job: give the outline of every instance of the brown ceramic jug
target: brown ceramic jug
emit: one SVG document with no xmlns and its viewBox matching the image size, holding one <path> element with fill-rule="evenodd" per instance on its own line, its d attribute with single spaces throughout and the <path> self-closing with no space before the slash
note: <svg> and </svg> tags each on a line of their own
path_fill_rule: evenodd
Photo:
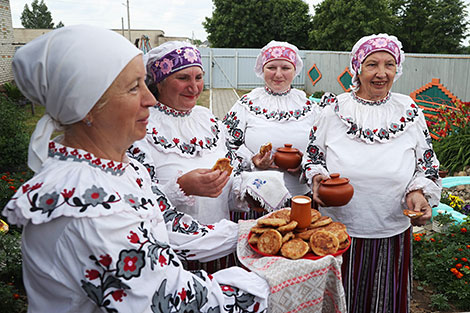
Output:
<svg viewBox="0 0 470 313">
<path fill-rule="evenodd" d="M 349 178 L 340 178 L 340 173 L 332 173 L 330 176 L 331 178 L 321 181 L 318 191 L 319 198 L 323 201 L 326 206 L 342 206 L 347 204 L 351 199 L 353 195 L 354 191 L 353 187 L 349 182 Z"/>
<path fill-rule="evenodd" d="M 294 148 L 292 148 L 292 144 L 285 144 L 284 147 L 277 148 L 277 152 L 274 155 L 274 163 L 281 168 L 286 170 L 287 169 L 292 169 L 297 167 L 300 165 L 302 157 L 301 156 L 298 149 Z"/>
</svg>

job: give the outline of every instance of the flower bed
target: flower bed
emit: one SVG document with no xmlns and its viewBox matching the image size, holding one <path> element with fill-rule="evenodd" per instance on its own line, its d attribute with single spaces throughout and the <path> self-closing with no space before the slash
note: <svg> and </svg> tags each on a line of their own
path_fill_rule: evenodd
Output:
<svg viewBox="0 0 470 313">
<path fill-rule="evenodd" d="M 442 233 L 430 232 L 432 233 L 415 233 L 413 243 L 414 254 L 413 255 L 413 270 L 414 278 L 422 284 L 431 286 L 435 292 L 435 299 L 444 299 L 455 304 L 460 309 L 470 311 L 470 218 L 468 217 L 460 224 L 456 224 L 448 223 Z M 445 300 L 434 304 L 435 308 L 441 310 L 445 310 L 445 307 L 437 307 L 440 305 L 444 306 Z"/>
</svg>

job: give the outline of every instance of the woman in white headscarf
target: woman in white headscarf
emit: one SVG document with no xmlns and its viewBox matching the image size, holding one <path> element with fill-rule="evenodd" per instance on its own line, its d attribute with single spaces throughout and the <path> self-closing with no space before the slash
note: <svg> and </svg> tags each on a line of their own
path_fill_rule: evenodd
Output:
<svg viewBox="0 0 470 313">
<path fill-rule="evenodd" d="M 342 273 L 348 312 L 409 312 L 411 283 L 412 245 L 412 225 L 424 225 L 431 217 L 431 206 L 439 205 L 441 186 L 438 174 L 439 163 L 431 145 L 431 141 L 423 113 L 409 96 L 390 91 L 394 82 L 402 73 L 404 55 L 400 41 L 394 36 L 379 34 L 361 38 L 352 48 L 350 68 L 353 74 L 353 91 L 336 96 L 330 95 L 329 102 L 313 127 L 308 147 L 304 155 L 303 165 L 308 182 L 312 185 L 313 199 L 320 204 L 321 212 L 346 225 L 352 240 L 350 249 L 343 255 Z M 347 205 L 340 207 L 326 207 L 318 196 L 319 182 L 336 172 L 349 179 L 354 188 L 353 198 Z M 404 208 L 423 215 L 410 221 L 404 214 Z"/>
<path fill-rule="evenodd" d="M 261 171 L 270 169 L 283 172 L 285 185 L 292 196 L 308 194 L 309 188 L 305 183 L 299 181 L 300 166 L 294 169 L 282 170 L 274 164 L 274 152 L 279 148 L 283 148 L 285 144 L 290 144 L 302 153 L 306 148 L 310 129 L 320 109 L 315 103 L 309 101 L 303 91 L 291 87 L 292 81 L 301 71 L 303 64 L 298 48 L 286 42 L 272 41 L 260 50 L 254 69 L 256 75 L 264 80 L 265 86 L 253 90 L 239 99 L 225 117 L 223 121 L 229 132 L 229 146 L 238 156 L 243 170 Z M 271 143 L 273 149 L 268 153 L 260 154 L 260 147 L 267 143 Z"/>
<path fill-rule="evenodd" d="M 237 240 L 237 225 L 225 220 L 208 227 L 201 225 L 190 217 L 174 210 L 164 195 L 153 185 L 145 167 L 135 161 L 127 159 L 125 151 L 133 142 L 145 136 L 149 113 L 148 108 L 155 104 L 155 99 L 145 85 L 145 69 L 140 51 L 122 36 L 109 30 L 91 26 L 77 25 L 55 30 L 32 41 L 17 51 L 13 61 L 15 79 L 20 89 L 29 99 L 46 107 L 46 114 L 39 122 L 31 139 L 28 164 L 37 174 L 24 184 L 8 203 L 2 212 L 12 224 L 23 226 L 22 245 L 24 282 L 28 297 L 28 312 L 185 312 L 225 312 L 229 306 L 234 306 L 235 311 L 257 312 L 266 308 L 269 290 L 265 281 L 256 275 L 235 267 L 209 275 L 204 270 L 192 273 L 184 270 L 179 258 L 210 260 L 234 251 Z M 50 134 L 59 128 L 64 129 L 64 135 L 50 141 Z"/>
</svg>

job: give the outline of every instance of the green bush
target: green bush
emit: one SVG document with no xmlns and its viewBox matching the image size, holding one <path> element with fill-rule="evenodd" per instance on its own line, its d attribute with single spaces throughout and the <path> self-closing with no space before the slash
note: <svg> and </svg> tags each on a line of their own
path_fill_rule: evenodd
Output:
<svg viewBox="0 0 470 313">
<path fill-rule="evenodd" d="M 8 82 L 2 85 L 8 98 L 14 101 L 21 101 L 23 105 L 25 98 L 18 87 L 17 86 L 14 82 Z"/>
<path fill-rule="evenodd" d="M 29 139 L 29 135 L 26 128 L 26 116 L 23 109 L 19 107 L 16 103 L 9 99 L 4 95 L 0 95 L 0 149 L 2 157 L 0 159 L 0 172 L 12 172 L 25 169 L 26 168 Z"/>
<path fill-rule="evenodd" d="M 435 152 L 443 168 L 448 169 L 450 174 L 463 170 L 465 166 L 470 165 L 470 124 L 465 127 L 453 132 L 449 135 L 439 141 L 433 141 L 433 147 Z"/>
</svg>

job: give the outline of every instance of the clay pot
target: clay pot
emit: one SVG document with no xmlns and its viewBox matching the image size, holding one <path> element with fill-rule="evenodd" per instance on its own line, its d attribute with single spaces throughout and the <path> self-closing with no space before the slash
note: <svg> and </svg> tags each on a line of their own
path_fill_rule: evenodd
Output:
<svg viewBox="0 0 470 313">
<path fill-rule="evenodd" d="M 281 168 L 286 170 L 287 169 L 292 169 L 297 167 L 300 165 L 302 157 L 301 156 L 298 149 L 294 148 L 292 148 L 292 144 L 285 144 L 284 147 L 277 148 L 277 152 L 274 155 L 274 163 Z"/>
<path fill-rule="evenodd" d="M 323 201 L 326 206 L 342 206 L 347 204 L 351 199 L 353 195 L 354 190 L 351 184 L 349 184 L 349 178 L 340 178 L 340 173 L 333 173 L 329 176 L 332 178 L 324 180 L 320 182 L 320 186 L 318 190 L 319 198 Z"/>
<path fill-rule="evenodd" d="M 300 230 L 306 229 L 310 225 L 311 221 L 311 198 L 302 195 L 300 196 L 294 196 L 291 200 L 291 204 L 290 221 L 297 221 L 297 229 Z"/>
</svg>

